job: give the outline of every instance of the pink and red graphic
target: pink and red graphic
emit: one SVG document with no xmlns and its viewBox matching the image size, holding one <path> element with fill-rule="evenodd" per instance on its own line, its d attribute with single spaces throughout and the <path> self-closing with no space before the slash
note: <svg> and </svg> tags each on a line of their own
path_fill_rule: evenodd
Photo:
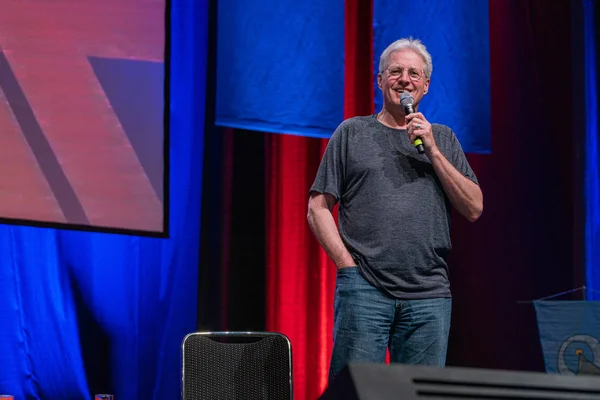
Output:
<svg viewBox="0 0 600 400">
<path fill-rule="evenodd" d="M 40 1 L 3 0 L 0 21 L 0 217 L 6 219 L 155 232 L 163 231 L 164 173 L 164 109 L 165 0 L 68 0 Z"/>
</svg>

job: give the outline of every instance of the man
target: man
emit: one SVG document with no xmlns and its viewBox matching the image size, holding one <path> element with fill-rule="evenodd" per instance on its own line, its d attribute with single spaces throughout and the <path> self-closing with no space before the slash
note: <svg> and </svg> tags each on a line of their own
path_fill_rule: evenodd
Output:
<svg viewBox="0 0 600 400">
<path fill-rule="evenodd" d="M 418 105 L 429 89 L 432 70 L 431 56 L 419 40 L 402 39 L 393 43 L 382 53 L 379 66 L 378 83 L 384 98 L 382 110 L 374 115 L 351 118 L 340 124 L 331 137 L 310 193 L 308 219 L 310 227 L 324 249 L 338 268 L 334 306 L 334 344 L 330 368 L 330 380 L 350 361 L 384 362 L 387 348 L 392 362 L 445 366 L 451 314 L 451 294 L 446 260 L 451 248 L 449 229 L 452 205 L 470 221 L 476 221 L 483 211 L 483 197 L 476 178 L 454 133 L 446 126 L 430 123 L 418 109 Z M 405 90 L 414 98 L 415 112 L 407 116 L 399 100 Z M 339 232 L 331 211 L 339 200 Z M 420 155 L 413 144 L 418 137 L 423 142 L 425 153 Z"/>
</svg>

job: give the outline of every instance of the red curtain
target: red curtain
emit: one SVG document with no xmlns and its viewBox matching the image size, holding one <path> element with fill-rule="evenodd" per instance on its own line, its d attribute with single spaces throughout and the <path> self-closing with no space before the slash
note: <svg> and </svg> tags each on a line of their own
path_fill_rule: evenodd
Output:
<svg viewBox="0 0 600 400">
<path fill-rule="evenodd" d="M 267 140 L 266 196 L 267 202 L 267 272 L 267 307 L 266 324 L 268 330 L 285 333 L 292 341 L 295 394 L 296 399 L 316 399 L 326 387 L 332 342 L 333 316 L 333 296 L 335 285 L 336 269 L 310 231 L 306 220 L 309 189 L 312 184 L 323 153 L 327 144 L 327 140 L 285 135 L 268 135 Z M 373 113 L 373 93 L 372 6 L 371 1 L 347 0 L 345 6 L 345 118 Z"/>
<path fill-rule="evenodd" d="M 268 137 L 267 170 L 267 268 L 266 272 L 267 306 L 266 320 L 267 330 L 284 333 L 292 341 L 295 399 L 316 399 L 326 385 L 332 328 L 331 307 L 335 277 L 335 269 L 313 238 L 306 222 L 308 190 L 312 182 L 325 143 L 321 140 L 288 135 L 272 135 Z"/>
</svg>

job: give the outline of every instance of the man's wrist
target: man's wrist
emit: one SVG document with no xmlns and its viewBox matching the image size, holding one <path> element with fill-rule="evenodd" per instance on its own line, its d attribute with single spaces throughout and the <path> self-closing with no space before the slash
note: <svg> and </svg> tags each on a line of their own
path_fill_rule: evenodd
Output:
<svg viewBox="0 0 600 400">
<path fill-rule="evenodd" d="M 337 268 L 346 267 L 356 265 L 355 261 L 352 258 L 348 259 L 347 258 L 345 259 L 335 263 Z"/>
<path fill-rule="evenodd" d="M 430 161 L 434 162 L 434 161 L 443 157 L 443 155 L 437 146 L 436 146 L 428 151 L 427 150 L 428 159 L 429 157 Z"/>
</svg>

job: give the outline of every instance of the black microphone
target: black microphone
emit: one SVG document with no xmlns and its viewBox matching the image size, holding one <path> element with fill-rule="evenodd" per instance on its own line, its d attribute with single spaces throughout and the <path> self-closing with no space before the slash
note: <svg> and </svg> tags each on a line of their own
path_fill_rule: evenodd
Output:
<svg viewBox="0 0 600 400">
<path fill-rule="evenodd" d="M 414 100 L 410 93 L 405 91 L 401 94 L 400 101 L 401 105 L 404 107 L 405 115 L 408 115 L 414 113 L 414 107 L 413 109 Z M 425 153 L 423 143 L 420 137 L 417 137 L 414 142 L 415 147 L 416 147 L 419 154 Z"/>
</svg>

